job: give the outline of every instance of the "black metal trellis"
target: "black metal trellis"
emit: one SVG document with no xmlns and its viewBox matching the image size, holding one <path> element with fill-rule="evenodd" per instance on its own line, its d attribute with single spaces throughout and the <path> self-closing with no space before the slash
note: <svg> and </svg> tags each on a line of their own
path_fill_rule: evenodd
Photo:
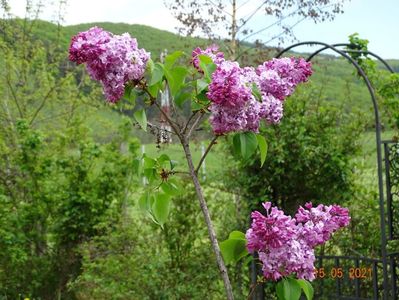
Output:
<svg viewBox="0 0 399 300">
<path fill-rule="evenodd" d="M 375 300 L 379 299 L 388 300 L 399 300 L 399 252 L 387 253 L 387 241 L 399 241 L 399 142 L 381 140 L 381 123 L 377 100 L 371 82 L 362 68 L 348 53 L 357 52 L 372 56 L 377 59 L 393 74 L 394 71 L 387 62 L 371 51 L 352 50 L 349 48 L 350 44 L 342 43 L 332 45 L 320 42 L 311 41 L 294 44 L 278 53 L 276 59 L 288 51 L 300 46 L 319 46 L 320 48 L 312 53 L 306 60 L 310 61 L 316 56 L 326 50 L 331 50 L 348 60 L 355 68 L 364 81 L 371 97 L 374 113 L 377 154 L 377 161 L 381 239 L 381 257 L 377 259 L 364 257 L 334 256 L 321 256 L 317 258 L 317 267 L 324 268 L 330 272 L 335 272 L 334 280 L 322 280 L 320 287 L 315 296 L 318 299 L 334 299 Z M 323 292 L 325 284 L 335 288 L 335 293 L 326 296 Z M 340 268 L 347 272 L 339 273 Z M 384 196 L 384 189 L 386 196 L 386 202 Z M 384 150 L 384 160 L 382 155 Z"/>
</svg>

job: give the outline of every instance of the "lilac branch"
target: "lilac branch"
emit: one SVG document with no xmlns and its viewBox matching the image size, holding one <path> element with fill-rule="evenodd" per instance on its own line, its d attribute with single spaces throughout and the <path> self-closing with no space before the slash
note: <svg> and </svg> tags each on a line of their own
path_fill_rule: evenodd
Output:
<svg viewBox="0 0 399 300">
<path fill-rule="evenodd" d="M 200 168 L 206 157 L 210 151 L 213 146 L 214 145 L 218 142 L 215 141 L 217 140 L 219 136 L 217 135 L 215 136 L 214 136 L 207 148 L 204 154 L 201 158 L 197 167 L 195 170 L 195 173 L 198 173 Z"/>
</svg>

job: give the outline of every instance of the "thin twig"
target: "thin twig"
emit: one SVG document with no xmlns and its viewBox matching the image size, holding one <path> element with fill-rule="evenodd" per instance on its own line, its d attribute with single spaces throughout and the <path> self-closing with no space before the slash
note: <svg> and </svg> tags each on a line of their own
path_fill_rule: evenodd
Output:
<svg viewBox="0 0 399 300">
<path fill-rule="evenodd" d="M 45 104 L 50 96 L 57 87 L 61 87 L 66 80 L 73 74 L 71 73 L 70 72 L 67 76 L 62 79 L 59 83 L 54 85 L 48 92 L 43 99 L 41 103 L 33 115 L 31 120 L 29 124 L 33 124 L 34 121 L 39 113 L 43 108 L 45 105 Z"/>
<path fill-rule="evenodd" d="M 178 127 L 178 125 L 173 122 L 167 114 L 168 113 L 165 113 L 159 104 L 158 102 L 157 104 L 156 98 L 152 96 L 148 89 L 147 89 L 145 85 L 143 85 L 142 88 L 149 96 L 151 101 L 159 110 L 166 120 L 170 125 L 173 129 L 181 141 L 183 140 L 180 130 Z"/>
<path fill-rule="evenodd" d="M 13 88 L 11 84 L 8 75 L 7 77 L 7 84 L 11 92 L 13 98 L 15 102 L 19 113 L 21 118 L 24 118 L 23 113 L 19 104 L 18 99 Z"/>
<path fill-rule="evenodd" d="M 202 111 L 200 115 L 198 115 L 198 116 L 194 121 L 187 134 L 187 139 L 189 139 L 193 131 L 200 121 L 204 114 Z"/>
<path fill-rule="evenodd" d="M 193 112 L 189 118 L 185 126 L 184 127 L 183 131 L 181 132 L 184 134 L 185 134 L 192 119 L 198 112 L 198 110 L 194 112 Z"/>
<path fill-rule="evenodd" d="M 156 106 L 160 111 L 165 118 L 167 122 L 168 122 L 175 132 L 178 137 L 182 140 L 182 136 L 177 124 L 174 123 L 167 114 L 168 113 L 164 112 L 160 105 L 155 100 L 154 103 Z"/>
<path fill-rule="evenodd" d="M 168 132 L 168 133 L 176 135 L 176 133 L 172 131 L 168 130 L 164 128 L 162 128 L 156 125 L 149 122 L 147 122 L 147 125 L 151 128 L 158 129 L 156 130 L 163 131 Z"/>
<path fill-rule="evenodd" d="M 214 136 L 207 148 L 204 154 L 201 158 L 199 163 L 196 169 L 195 168 L 195 173 L 198 173 L 199 170 L 206 157 L 210 151 L 213 145 L 216 144 L 216 141 L 219 136 L 217 135 L 215 136 Z"/>
</svg>

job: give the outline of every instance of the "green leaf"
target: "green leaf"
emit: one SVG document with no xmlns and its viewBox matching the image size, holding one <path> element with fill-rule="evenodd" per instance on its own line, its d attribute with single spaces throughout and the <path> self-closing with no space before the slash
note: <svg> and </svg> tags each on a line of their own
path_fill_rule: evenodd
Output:
<svg viewBox="0 0 399 300">
<path fill-rule="evenodd" d="M 154 201 L 154 197 L 152 196 L 147 192 L 145 192 L 139 199 L 138 204 L 141 211 L 148 213 L 150 213 L 151 207 Z"/>
<path fill-rule="evenodd" d="M 201 104 L 203 104 L 203 106 L 208 106 L 210 102 L 210 101 L 206 95 L 207 92 L 205 90 L 200 93 L 196 95 L 196 97 Z"/>
<path fill-rule="evenodd" d="M 174 101 L 179 108 L 182 108 L 183 104 L 192 97 L 192 93 L 191 92 L 187 92 L 181 89 L 175 96 L 174 99 Z"/>
<path fill-rule="evenodd" d="M 162 154 L 157 160 L 160 166 L 163 167 L 163 166 L 167 161 L 169 167 L 170 162 L 170 159 L 168 155 L 164 154 Z"/>
<path fill-rule="evenodd" d="M 175 196 L 179 194 L 180 192 L 177 186 L 172 182 L 168 182 L 166 181 L 162 183 L 160 187 L 161 187 L 162 191 L 166 194 L 171 196 Z"/>
<path fill-rule="evenodd" d="M 268 146 L 265 137 L 259 134 L 256 135 L 258 146 L 260 151 L 261 161 L 261 167 L 262 167 L 265 161 L 267 154 Z"/>
<path fill-rule="evenodd" d="M 148 193 L 145 193 L 139 198 L 138 203 L 139 207 L 141 211 L 146 212 L 147 212 L 148 195 Z"/>
<path fill-rule="evenodd" d="M 156 84 L 161 81 L 164 75 L 164 71 L 163 67 L 160 63 L 156 63 L 154 67 L 151 78 L 149 85 L 151 86 L 155 84 Z"/>
<path fill-rule="evenodd" d="M 246 240 L 245 235 L 243 232 L 237 231 L 232 231 L 229 235 L 229 239 L 241 239 Z"/>
<path fill-rule="evenodd" d="M 181 89 L 185 82 L 185 78 L 188 73 L 188 72 L 187 68 L 178 66 L 170 70 L 164 69 L 166 79 L 167 78 L 172 96 L 175 97 Z"/>
<path fill-rule="evenodd" d="M 149 75 L 152 75 L 154 68 L 154 63 L 152 59 L 150 57 L 148 61 L 147 60 L 146 69 L 147 73 L 149 73 Z"/>
<path fill-rule="evenodd" d="M 147 119 L 146 114 L 144 109 L 141 109 L 134 112 L 134 117 L 135 119 L 139 124 L 144 131 L 148 130 L 147 129 Z"/>
<path fill-rule="evenodd" d="M 153 85 L 149 86 L 148 85 L 148 90 L 150 94 L 152 97 L 157 98 L 160 91 L 163 87 L 162 86 L 162 82 L 160 81 Z"/>
<path fill-rule="evenodd" d="M 287 297 L 287 300 L 299 300 L 301 293 L 301 288 L 299 284 L 296 279 L 291 278 L 287 278 L 286 281 L 286 283 L 284 285 L 284 292 Z"/>
<path fill-rule="evenodd" d="M 183 51 L 176 51 L 170 54 L 165 57 L 165 61 L 164 64 L 167 69 L 170 69 L 175 63 L 184 53 Z"/>
<path fill-rule="evenodd" d="M 144 169 L 143 172 L 144 176 L 147 178 L 150 183 L 154 181 L 156 178 L 157 180 L 157 173 L 155 168 L 147 168 L 149 169 Z"/>
<path fill-rule="evenodd" d="M 176 166 L 180 163 L 179 162 L 174 160 L 170 160 L 170 167 L 172 171 L 175 167 Z"/>
<path fill-rule="evenodd" d="M 262 96 L 261 92 L 258 87 L 254 82 L 252 85 L 252 93 L 259 102 L 262 102 Z"/>
<path fill-rule="evenodd" d="M 154 168 L 156 164 L 156 160 L 146 156 L 143 158 L 144 162 L 144 167 L 145 169 Z"/>
<path fill-rule="evenodd" d="M 196 101 L 193 100 L 191 103 L 191 110 L 194 111 L 200 110 L 204 108 L 204 106 Z"/>
<path fill-rule="evenodd" d="M 220 249 L 226 264 L 238 262 L 240 259 L 248 255 L 249 254 L 246 248 L 246 241 L 240 238 L 241 239 L 230 239 L 230 238 L 220 243 Z"/>
<path fill-rule="evenodd" d="M 152 206 L 152 211 L 155 218 L 158 223 L 163 227 L 163 225 L 166 221 L 168 217 L 170 210 L 170 199 L 169 195 L 163 194 L 158 194 L 155 196 L 155 200 Z"/>
<path fill-rule="evenodd" d="M 202 91 L 206 90 L 209 84 L 207 81 L 201 78 L 202 79 L 197 79 L 197 93 L 201 93 Z"/>
<path fill-rule="evenodd" d="M 128 101 L 129 101 L 132 106 L 134 107 L 136 103 L 137 93 L 135 89 L 130 85 L 128 85 L 125 87 L 124 94 L 123 98 Z"/>
<path fill-rule="evenodd" d="M 313 287 L 310 282 L 307 281 L 303 279 L 298 279 L 297 281 L 300 286 L 302 289 L 307 298 L 307 300 L 312 300 L 314 295 L 314 291 Z"/>
<path fill-rule="evenodd" d="M 236 134 L 233 138 L 233 145 L 234 151 L 237 156 L 240 154 L 244 159 L 245 160 L 249 159 L 254 152 L 255 152 L 258 145 L 258 141 L 256 135 L 252 132 L 243 132 L 245 133 L 240 133 Z"/>
<path fill-rule="evenodd" d="M 258 145 L 257 139 L 255 134 L 252 132 L 245 132 L 240 134 L 241 152 L 242 155 L 245 160 L 250 158 L 251 155 L 255 152 Z"/>
<path fill-rule="evenodd" d="M 205 78 L 208 83 L 211 81 L 211 77 L 214 71 L 216 70 L 217 66 L 215 65 L 210 57 L 206 55 L 199 55 L 198 57 L 200 62 L 199 65 L 199 66 L 202 70 L 204 72 Z"/>
<path fill-rule="evenodd" d="M 213 61 L 209 56 L 204 54 L 202 54 L 198 55 L 198 57 L 199 61 L 205 64 L 212 64 L 213 62 Z"/>
<path fill-rule="evenodd" d="M 284 280 L 284 279 L 280 281 L 279 281 L 276 286 L 276 293 L 279 300 L 286 300 L 284 294 L 284 285 L 283 287 L 284 283 L 283 284 Z"/>
</svg>

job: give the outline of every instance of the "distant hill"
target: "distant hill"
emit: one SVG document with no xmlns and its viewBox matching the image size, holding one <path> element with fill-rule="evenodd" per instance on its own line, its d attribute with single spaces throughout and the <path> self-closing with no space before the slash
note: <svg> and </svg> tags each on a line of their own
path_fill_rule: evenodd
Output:
<svg viewBox="0 0 399 300">
<path fill-rule="evenodd" d="M 34 35 L 46 43 L 59 43 L 66 53 L 72 36 L 81 31 L 84 31 L 94 26 L 102 27 L 106 30 L 116 34 L 129 33 L 138 40 L 139 47 L 144 48 L 152 53 L 152 56 L 155 60 L 165 48 L 170 53 L 176 50 L 183 50 L 189 53 L 197 46 L 205 46 L 209 44 L 208 40 L 199 38 L 183 37 L 170 32 L 142 25 L 133 25 L 122 23 L 113 23 L 107 22 L 80 24 L 76 25 L 59 27 L 53 23 L 37 20 L 33 31 Z M 358 107 L 367 112 L 370 111 L 371 106 L 370 97 L 364 85 L 355 75 L 354 68 L 343 59 L 328 55 L 320 55 L 314 61 L 314 67 L 315 71 L 312 80 L 316 85 L 322 88 L 327 101 L 336 101 L 339 103 L 345 103 L 347 107 L 353 106 Z M 399 60 L 388 60 L 388 63 L 399 73 Z M 17 22 L 23 22 L 20 20 L 11 20 Z"/>
</svg>

